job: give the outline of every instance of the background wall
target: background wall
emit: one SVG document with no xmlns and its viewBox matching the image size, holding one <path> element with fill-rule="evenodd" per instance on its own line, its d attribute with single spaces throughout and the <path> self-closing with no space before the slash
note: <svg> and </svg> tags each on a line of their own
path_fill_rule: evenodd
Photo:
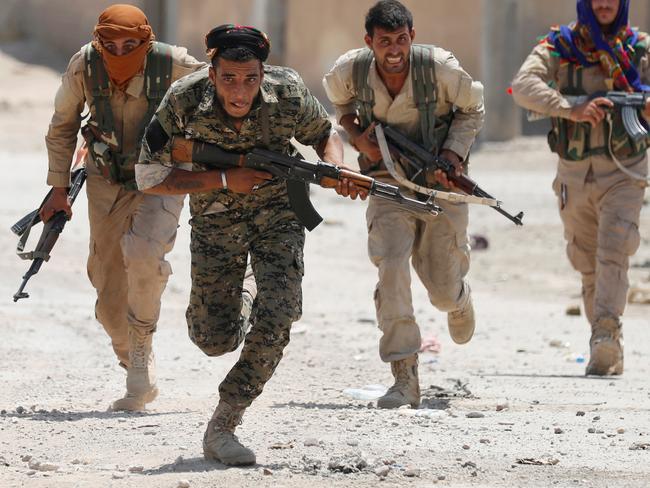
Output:
<svg viewBox="0 0 650 488">
<path fill-rule="evenodd" d="M 290 66 L 298 70 L 314 93 L 325 101 L 321 78 L 340 54 L 363 44 L 363 24 L 365 13 L 375 0 L 217 0 L 142 0 L 126 2 L 144 9 L 159 39 L 188 47 L 190 53 L 201 60 L 204 56 L 203 40 L 206 33 L 216 25 L 229 22 L 259 26 L 268 33 L 273 45 L 271 62 Z M 489 140 L 505 140 L 524 132 L 534 131 L 536 126 L 524 126 L 521 112 L 515 107 L 506 91 L 511 79 L 539 36 L 547 33 L 549 25 L 569 22 L 575 18 L 575 2 L 567 0 L 404 0 L 405 5 L 413 12 L 417 42 L 436 44 L 452 51 L 467 71 L 486 86 L 486 100 L 488 119 L 482 137 Z M 0 48 L 18 57 L 27 58 L 64 69 L 66 60 L 89 39 L 99 12 L 113 2 L 105 0 L 0 0 Z M 632 9 L 632 23 L 650 31 L 650 2 L 635 0 Z M 35 41 L 37 45 L 47 49 L 47 59 L 43 59 L 40 49 L 25 41 Z"/>
</svg>

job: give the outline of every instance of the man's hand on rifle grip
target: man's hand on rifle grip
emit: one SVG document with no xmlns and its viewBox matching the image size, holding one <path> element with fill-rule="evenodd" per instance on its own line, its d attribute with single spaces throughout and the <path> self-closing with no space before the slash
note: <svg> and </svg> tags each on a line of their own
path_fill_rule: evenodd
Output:
<svg viewBox="0 0 650 488">
<path fill-rule="evenodd" d="M 455 176 L 461 176 L 463 173 L 463 163 L 461 157 L 454 152 L 448 149 L 445 149 L 440 152 L 439 157 L 448 161 L 451 162 L 455 169 Z M 448 178 L 444 171 L 440 170 L 435 170 L 433 174 L 437 182 L 445 187 L 450 189 L 457 190 L 457 188 Z"/>
<path fill-rule="evenodd" d="M 585 122 L 589 123 L 595 128 L 606 116 L 606 109 L 610 109 L 614 107 L 614 103 L 606 98 L 602 97 L 599 97 L 575 106 L 571 110 L 569 119 L 575 122 Z"/>
<path fill-rule="evenodd" d="M 374 139 L 374 129 L 376 124 L 374 122 L 369 125 L 370 126 L 352 141 L 353 146 L 369 160 L 373 164 L 381 161 L 382 157 L 380 149 Z"/>
<path fill-rule="evenodd" d="M 39 212 L 42 221 L 45 223 L 51 219 L 57 212 L 62 211 L 66 213 L 68 219 L 71 219 L 72 215 L 72 209 L 68 198 L 67 189 L 63 187 L 54 187 L 51 194 L 42 206 Z"/>
</svg>

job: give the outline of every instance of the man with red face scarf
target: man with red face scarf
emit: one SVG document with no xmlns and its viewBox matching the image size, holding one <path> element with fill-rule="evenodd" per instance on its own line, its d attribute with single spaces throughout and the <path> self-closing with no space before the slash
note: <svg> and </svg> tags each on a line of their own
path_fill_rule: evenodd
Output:
<svg viewBox="0 0 650 488">
<path fill-rule="evenodd" d="M 49 163 L 47 183 L 53 187 L 52 195 L 41 209 L 42 220 L 47 221 L 59 210 L 72 215 L 65 188 L 70 185 L 70 165 L 86 104 L 90 114 L 86 125 L 82 130 L 88 146 L 86 161 L 90 233 L 88 275 L 97 292 L 96 317 L 110 337 L 119 362 L 127 370 L 126 395 L 112 404 L 113 410 L 140 410 L 157 396 L 152 339 L 160 313 L 160 298 L 172 269 L 164 255 L 173 249 L 183 196 L 146 195 L 138 191 L 134 179 L 134 170 L 144 129 L 171 82 L 204 66 L 187 53 L 186 49 L 157 42 L 145 14 L 134 6 L 117 4 L 102 11 L 94 31 L 94 40 L 72 57 L 55 98 L 55 109 L 46 138 Z"/>
<path fill-rule="evenodd" d="M 615 91 L 629 93 L 650 91 L 650 40 L 648 35 L 631 28 L 628 23 L 630 0 L 579 0 L 577 4 L 578 20 L 570 25 L 553 28 L 524 62 L 512 85 L 515 101 L 524 108 L 552 117 L 552 129 L 549 135 L 549 146 L 559 157 L 558 171 L 553 187 L 557 196 L 567 244 L 567 253 L 572 266 L 581 273 L 585 314 L 591 326 L 590 359 L 586 369 L 586 375 L 617 375 L 623 373 L 623 342 L 621 318 L 624 311 L 629 285 L 627 275 L 630 257 L 636 252 L 640 242 L 639 221 L 648 171 L 646 151 L 650 143 L 648 136 L 637 141 L 626 133 L 620 113 L 609 99 L 597 96 L 598 92 Z M 567 96 L 589 95 L 590 100 L 573 106 Z M 642 119 L 650 117 L 650 104 L 646 104 Z"/>
</svg>

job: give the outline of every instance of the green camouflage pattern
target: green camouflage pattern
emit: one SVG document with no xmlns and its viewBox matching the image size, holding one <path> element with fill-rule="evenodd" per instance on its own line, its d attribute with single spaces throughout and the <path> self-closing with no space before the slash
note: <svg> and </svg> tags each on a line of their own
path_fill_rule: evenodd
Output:
<svg viewBox="0 0 650 488">
<path fill-rule="evenodd" d="M 302 311 L 302 292 L 304 228 L 291 209 L 284 182 L 275 179 L 246 196 L 227 190 L 190 194 L 192 290 L 186 314 L 190 339 L 209 356 L 218 356 L 234 350 L 244 341 L 240 357 L 220 386 L 220 398 L 234 407 L 246 408 L 259 395 L 278 364 L 289 341 L 291 324 L 300 318 Z M 167 135 L 187 137 L 219 145 L 223 150 L 244 152 L 259 146 L 294 156 L 295 150 L 289 142 L 293 136 L 302 144 L 316 146 L 329 136 L 331 127 L 326 111 L 310 93 L 298 75 L 289 68 L 266 66 L 260 98 L 244 121 L 239 133 L 234 130 L 215 98 L 215 89 L 209 80 L 207 68 L 184 78 L 172 85 L 157 112 L 157 117 Z M 242 313 L 242 288 L 247 260 L 249 255 L 258 289 L 249 317 L 251 328 L 247 334 L 246 313 Z M 152 154 L 145 140 L 139 163 L 172 166 L 169 143 L 157 153 Z M 268 104 L 268 130 L 264 136 L 262 103 Z M 204 169 L 195 164 L 192 170 L 199 171 Z"/>
<path fill-rule="evenodd" d="M 589 123 L 577 122 L 562 118 L 551 118 L 551 129 L 548 135 L 549 148 L 563 159 L 573 161 L 581 161 L 589 157 L 601 155 L 613 156 L 621 160 L 631 159 L 641 155 L 650 147 L 650 136 L 638 141 L 629 136 L 625 129 L 620 110 L 615 110 L 612 115 L 611 154 L 608 145 L 610 136 L 607 123 L 600 123 L 595 130 L 604 130 L 605 147 L 590 147 L 591 133 L 592 128 Z M 647 35 L 643 35 L 642 41 L 635 46 L 635 55 L 633 61 L 638 67 L 643 57 L 647 55 L 650 46 Z M 579 88 L 580 94 L 585 94 L 580 85 Z"/>
<path fill-rule="evenodd" d="M 318 100 L 311 94 L 298 74 L 289 68 L 265 65 L 260 99 L 255 103 L 238 133 L 227 121 L 227 117 L 216 101 L 215 89 L 208 77 L 208 67 L 183 78 L 172 85 L 159 106 L 156 116 L 169 137 L 180 136 L 216 144 L 226 151 L 246 152 L 256 147 L 263 148 L 294 156 L 297 152 L 290 143 L 292 136 L 303 145 L 316 146 L 329 135 L 331 128 L 327 113 Z M 229 209 L 243 197 L 230 191 L 218 190 L 211 192 L 190 195 L 190 209 L 193 215 L 199 215 L 216 201 Z M 173 166 L 169 145 L 157 153 L 152 155 L 145 140 L 138 164 L 156 163 Z M 268 144 L 265 143 L 262 127 L 262 101 L 268 109 Z M 277 191 L 284 191 L 284 183 L 276 179 L 267 185 L 275 187 Z M 195 164 L 193 170 L 204 170 L 200 165 Z"/>
<path fill-rule="evenodd" d="M 283 197 L 269 198 L 253 194 L 239 208 L 220 213 L 192 217 L 191 256 L 192 286 L 189 305 L 186 314 L 190 338 L 208 356 L 218 356 L 234 350 L 244 341 L 244 346 L 238 360 L 219 387 L 220 398 L 235 408 L 246 408 L 259 395 L 276 368 L 290 339 L 291 324 L 300 318 L 302 311 L 302 292 L 304 229 Z M 242 284 L 249 253 L 258 289 L 249 317 L 251 329 L 246 335 L 245 314 L 241 314 L 242 304 Z"/>
</svg>

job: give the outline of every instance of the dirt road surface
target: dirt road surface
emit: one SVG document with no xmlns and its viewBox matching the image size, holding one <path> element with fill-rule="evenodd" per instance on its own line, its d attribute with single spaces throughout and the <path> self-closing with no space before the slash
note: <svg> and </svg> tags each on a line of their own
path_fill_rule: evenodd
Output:
<svg viewBox="0 0 650 488">
<path fill-rule="evenodd" d="M 446 316 L 430 307 L 423 287 L 414 279 L 414 304 L 424 337 L 438 338 L 441 352 L 421 354 L 422 409 L 376 410 L 367 395 L 391 384 L 390 368 L 377 357 L 378 338 L 372 296 L 376 273 L 366 256 L 365 203 L 347 201 L 319 188 L 312 193 L 315 205 L 327 220 L 307 237 L 303 319 L 295 324 L 285 357 L 263 393 L 246 414 L 237 434 L 257 452 L 258 465 L 250 468 L 229 468 L 202 460 L 201 438 L 217 399 L 217 386 L 237 358 L 237 353 L 209 359 L 188 341 L 184 316 L 190 288 L 187 211 L 183 215 L 177 243 L 170 259 L 175 271 L 166 290 L 159 330 L 155 337 L 161 395 L 145 414 L 108 413 L 107 405 L 123 393 L 124 373 L 117 365 L 104 332 L 93 316 L 94 293 L 86 277 L 88 229 L 84 194 L 51 258 L 27 287 L 32 297 L 14 304 L 11 299 L 28 264 L 14 256 L 15 239 L 8 226 L 39 203 L 45 193 L 46 155 L 43 140 L 59 78 L 52 70 L 19 62 L 0 52 L 0 238 L 0 487 L 376 487 L 486 486 L 495 487 L 650 487 L 650 331 L 647 305 L 630 305 L 625 314 L 626 372 L 622 378 L 584 378 L 584 361 L 588 359 L 588 328 L 584 317 L 566 315 L 567 307 L 579 304 L 579 277 L 568 266 L 551 184 L 555 163 L 541 138 L 521 139 L 509 143 L 484 145 L 473 156 L 472 175 L 514 211 L 525 210 L 525 227 L 517 228 L 490 208 L 471 208 L 471 232 L 488 238 L 489 248 L 473 251 L 470 277 L 478 319 L 476 336 L 466 347 L 453 345 L 446 330 Z M 641 246 L 630 278 L 634 286 L 648 287 L 649 213 L 644 207 Z"/>
</svg>

